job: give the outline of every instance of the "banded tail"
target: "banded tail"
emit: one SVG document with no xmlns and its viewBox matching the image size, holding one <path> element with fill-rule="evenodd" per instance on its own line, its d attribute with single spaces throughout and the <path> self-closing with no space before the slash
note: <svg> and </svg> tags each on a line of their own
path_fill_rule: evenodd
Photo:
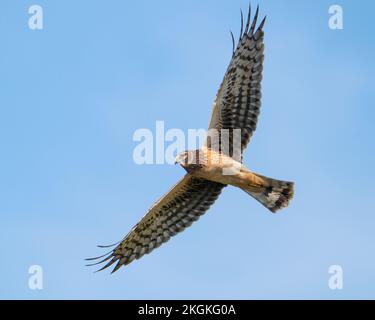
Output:
<svg viewBox="0 0 375 320">
<path fill-rule="evenodd" d="M 294 193 L 294 182 L 283 181 L 272 179 L 258 174 L 254 174 L 265 182 L 265 186 L 255 188 L 252 186 L 243 190 L 254 198 L 262 204 L 272 212 L 274 213 L 279 210 L 288 206 L 290 201 L 293 197 Z"/>
</svg>

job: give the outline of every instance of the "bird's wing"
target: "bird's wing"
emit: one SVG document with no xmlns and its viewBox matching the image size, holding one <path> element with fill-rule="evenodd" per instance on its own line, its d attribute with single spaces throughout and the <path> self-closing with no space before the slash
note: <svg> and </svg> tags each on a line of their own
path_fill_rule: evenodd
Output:
<svg viewBox="0 0 375 320">
<path fill-rule="evenodd" d="M 205 213 L 218 197 L 222 189 L 225 185 L 194 177 L 187 173 L 173 188 L 151 207 L 144 217 L 138 222 L 123 240 L 107 255 L 86 260 L 93 260 L 106 256 L 104 259 L 91 265 L 102 263 L 108 261 L 100 271 L 118 262 L 112 272 L 116 271 L 123 265 L 127 265 L 135 259 L 138 259 L 169 240 L 173 236 L 182 231 Z"/>
<path fill-rule="evenodd" d="M 250 7 L 245 29 L 242 17 L 242 24 L 240 36 L 237 47 L 233 52 L 232 58 L 218 92 L 213 107 L 209 125 L 209 129 L 214 129 L 219 130 L 219 136 L 221 129 L 229 129 L 229 137 L 231 137 L 230 129 L 241 129 L 241 152 L 245 149 L 256 127 L 261 104 L 261 85 L 264 55 L 264 47 L 263 40 L 264 36 L 263 29 L 265 18 L 261 21 L 257 29 L 256 27 L 259 10 L 258 6 L 253 21 L 250 23 L 251 12 Z M 210 148 L 210 140 L 207 138 L 206 145 Z M 229 140 L 231 147 L 233 141 Z M 234 48 L 234 38 L 233 41 L 233 50 Z"/>
</svg>

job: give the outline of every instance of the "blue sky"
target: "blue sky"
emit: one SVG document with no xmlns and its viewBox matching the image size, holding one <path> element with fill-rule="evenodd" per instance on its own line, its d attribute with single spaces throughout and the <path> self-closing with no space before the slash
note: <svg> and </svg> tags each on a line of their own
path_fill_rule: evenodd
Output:
<svg viewBox="0 0 375 320">
<path fill-rule="evenodd" d="M 164 299 L 168 298 L 225 299 L 314 299 L 375 298 L 374 174 L 374 94 L 375 52 L 373 15 L 375 4 L 371 1 L 259 0 L 262 15 L 267 14 L 262 111 L 257 130 L 245 155 L 245 162 L 252 170 L 271 177 L 296 181 L 296 194 L 291 206 L 274 216 L 239 189 L 227 188 L 217 202 L 201 220 L 157 250 L 112 275 L 105 271 L 94 274 L 94 270 L 84 266 L 84 258 L 104 253 L 94 245 L 112 243 L 122 238 L 153 203 L 184 174 L 182 167 L 166 165 L 136 165 L 131 157 L 136 143 L 132 139 L 134 131 L 140 128 L 154 129 L 156 120 L 164 120 L 166 128 L 204 128 L 208 122 L 212 102 L 231 56 L 230 28 L 237 36 L 240 28 L 239 9 L 246 10 L 248 2 L 243 0 L 137 1 L 42 1 L 2 0 L 1 5 L 0 36 L 2 43 L 0 57 L 0 199 L 0 282 L 0 298 L 46 299 Z M 37 3 L 44 8 L 44 30 L 33 31 L 28 28 L 28 7 Z M 328 29 L 328 7 L 333 4 L 343 5 L 344 13 L 344 31 Z M 344 290 L 329 290 L 329 265 L 341 265 L 344 272 Z M 28 268 L 32 265 L 40 265 L 44 272 L 44 290 L 30 290 Z"/>
</svg>

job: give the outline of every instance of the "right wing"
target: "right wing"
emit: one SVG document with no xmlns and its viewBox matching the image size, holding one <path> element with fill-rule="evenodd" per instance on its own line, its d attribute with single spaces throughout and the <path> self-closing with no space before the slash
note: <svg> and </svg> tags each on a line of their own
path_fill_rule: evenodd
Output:
<svg viewBox="0 0 375 320">
<path fill-rule="evenodd" d="M 243 18 L 239 42 L 236 49 L 233 53 L 232 59 L 229 65 L 216 97 L 212 111 L 209 125 L 209 129 L 216 129 L 220 137 L 220 129 L 241 129 L 241 153 L 246 147 L 256 127 L 261 104 L 261 85 L 264 54 L 264 47 L 263 40 L 264 34 L 262 30 L 266 19 L 264 18 L 257 29 L 255 29 L 259 11 L 258 7 L 250 27 L 250 20 L 251 12 L 250 7 L 245 29 L 243 29 Z M 229 132 L 229 147 L 233 146 L 232 142 L 231 132 Z M 207 147 L 211 147 L 209 138 L 206 142 Z"/>
</svg>

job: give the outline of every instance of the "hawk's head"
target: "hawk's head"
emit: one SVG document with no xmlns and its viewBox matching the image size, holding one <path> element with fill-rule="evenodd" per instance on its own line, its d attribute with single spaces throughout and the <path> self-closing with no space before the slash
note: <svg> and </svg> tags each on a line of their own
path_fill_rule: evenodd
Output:
<svg viewBox="0 0 375 320">
<path fill-rule="evenodd" d="M 204 154 L 198 150 L 188 150 L 178 154 L 175 160 L 175 164 L 180 164 L 185 170 L 189 172 L 189 171 L 196 170 L 200 168 L 204 165 L 205 160 L 204 158 Z"/>
</svg>

